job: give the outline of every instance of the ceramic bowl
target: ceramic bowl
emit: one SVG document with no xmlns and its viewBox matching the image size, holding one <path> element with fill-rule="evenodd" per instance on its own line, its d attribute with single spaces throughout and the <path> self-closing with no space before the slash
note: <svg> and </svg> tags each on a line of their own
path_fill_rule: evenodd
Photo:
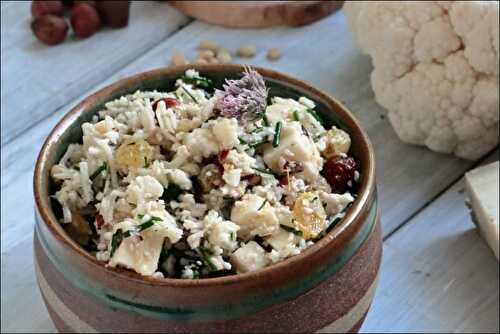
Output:
<svg viewBox="0 0 500 334">
<path fill-rule="evenodd" d="M 266 80 L 271 94 L 296 98 L 304 95 L 316 102 L 318 110 L 328 123 L 334 123 L 348 131 L 352 138 L 352 154 L 360 165 L 361 178 L 358 197 L 348 211 L 344 220 L 324 237 L 299 255 L 255 272 L 216 278 L 187 280 L 146 278 L 125 269 L 107 267 L 85 251 L 67 235 L 58 222 L 51 207 L 49 196 L 54 188 L 49 178 L 50 169 L 59 159 L 69 144 L 81 141 L 81 124 L 89 120 L 108 101 L 137 90 L 166 90 L 172 88 L 175 81 L 187 68 L 194 68 L 220 86 L 225 78 L 239 77 L 244 69 L 241 65 L 191 65 L 181 67 L 165 68 L 142 73 L 119 81 L 86 98 L 69 112 L 56 126 L 45 141 L 38 158 L 34 176 L 34 193 L 36 204 L 36 220 L 34 242 L 36 275 L 41 292 L 51 317 L 59 331 L 102 332 L 310 332 L 322 329 L 338 332 L 357 331 L 365 318 L 376 289 L 382 251 L 381 233 L 376 198 L 374 155 L 369 139 L 354 116 L 338 101 L 301 81 L 268 69 L 255 68 Z"/>
</svg>

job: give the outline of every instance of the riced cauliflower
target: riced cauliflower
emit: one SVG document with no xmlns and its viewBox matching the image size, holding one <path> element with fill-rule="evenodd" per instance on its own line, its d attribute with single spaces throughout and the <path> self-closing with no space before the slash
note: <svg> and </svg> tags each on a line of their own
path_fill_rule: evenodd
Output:
<svg viewBox="0 0 500 334">
<path fill-rule="evenodd" d="M 401 139 L 409 143 L 423 145 L 437 152 L 453 153 L 458 157 L 475 160 L 482 156 L 498 144 L 499 134 L 499 1 L 350 1 L 345 4 L 345 12 L 353 32 L 363 51 L 372 57 L 374 68 L 371 77 L 372 86 L 378 103 L 387 109 L 390 122 Z"/>
<path fill-rule="evenodd" d="M 59 204 L 61 224 L 74 239 L 108 266 L 127 268 L 145 276 L 191 279 L 226 275 L 254 271 L 300 253 L 335 226 L 355 199 L 356 183 L 359 177 L 354 158 L 348 156 L 351 143 L 348 133 L 334 126 L 326 130 L 312 100 L 303 97 L 297 100 L 274 96 L 268 105 L 264 79 L 252 69 L 245 72 L 241 81 L 231 79 L 223 88 L 212 93 L 212 81 L 189 69 L 170 92 L 137 92 L 107 103 L 93 120 L 82 125 L 83 135 L 82 142 L 70 144 L 58 164 L 52 166 L 51 175 L 57 190 L 53 196 Z"/>
</svg>

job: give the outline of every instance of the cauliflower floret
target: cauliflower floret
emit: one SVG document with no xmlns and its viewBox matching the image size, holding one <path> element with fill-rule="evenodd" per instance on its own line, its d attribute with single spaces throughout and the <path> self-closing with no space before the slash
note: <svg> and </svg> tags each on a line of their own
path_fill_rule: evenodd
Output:
<svg viewBox="0 0 500 334">
<path fill-rule="evenodd" d="M 448 2 L 431 1 L 419 2 L 385 1 L 379 2 L 357 1 L 346 3 L 344 8 L 353 32 L 363 51 L 372 57 L 374 68 L 371 79 L 377 102 L 388 109 L 389 120 L 400 138 L 405 142 L 426 146 L 437 152 L 453 153 L 459 157 L 474 160 L 482 156 L 498 144 L 499 132 L 498 122 L 499 106 L 499 54 L 498 1 Z"/>
<path fill-rule="evenodd" d="M 233 119 L 225 118 L 219 118 L 215 123 L 212 129 L 212 131 L 216 138 L 219 143 L 221 149 L 230 149 L 234 147 L 239 144 L 238 135 L 238 124 L 236 119 L 232 118 Z"/>
<path fill-rule="evenodd" d="M 217 140 L 213 133 L 209 129 L 203 128 L 195 128 L 192 132 L 188 133 L 184 139 L 183 143 L 191 154 L 194 160 L 199 161 L 204 157 L 206 158 L 213 154 L 219 153 L 219 146 Z"/>
<path fill-rule="evenodd" d="M 131 182 L 126 191 L 127 195 L 127 200 L 131 203 L 137 204 L 142 201 L 155 200 L 161 197 L 163 193 L 163 187 L 161 183 L 157 181 L 154 177 L 148 175 L 146 176 L 138 176 Z"/>
</svg>

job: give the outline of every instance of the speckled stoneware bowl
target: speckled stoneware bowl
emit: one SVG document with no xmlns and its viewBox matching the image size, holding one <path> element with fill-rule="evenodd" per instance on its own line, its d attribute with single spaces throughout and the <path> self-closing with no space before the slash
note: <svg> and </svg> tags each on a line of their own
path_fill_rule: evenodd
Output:
<svg viewBox="0 0 500 334">
<path fill-rule="evenodd" d="M 363 322 L 374 295 L 381 261 L 382 245 L 377 206 L 373 149 L 366 134 L 352 114 L 341 103 L 303 82 L 271 70 L 256 68 L 265 78 L 271 94 L 296 98 L 303 95 L 315 101 L 318 110 L 328 122 L 334 122 L 352 135 L 352 154 L 359 162 L 361 173 L 359 196 L 342 222 L 323 238 L 301 254 L 255 272 L 217 278 L 187 280 L 145 278 L 124 269 L 106 267 L 85 251 L 67 235 L 58 222 L 51 208 L 49 196 L 54 190 L 48 176 L 51 166 L 57 162 L 69 143 L 81 141 L 81 123 L 89 120 L 106 102 L 137 90 L 167 90 L 173 87 L 176 78 L 188 68 L 194 68 L 220 85 L 226 77 L 239 77 L 244 68 L 239 65 L 190 65 L 192 66 L 159 69 L 124 79 L 99 91 L 84 100 L 74 108 L 58 123 L 45 142 L 38 157 L 34 177 L 34 192 L 36 203 L 36 221 L 34 243 L 36 272 L 39 286 L 52 320 L 60 332 L 274 332 L 311 332 L 322 329 L 335 332 L 357 331 Z"/>
</svg>

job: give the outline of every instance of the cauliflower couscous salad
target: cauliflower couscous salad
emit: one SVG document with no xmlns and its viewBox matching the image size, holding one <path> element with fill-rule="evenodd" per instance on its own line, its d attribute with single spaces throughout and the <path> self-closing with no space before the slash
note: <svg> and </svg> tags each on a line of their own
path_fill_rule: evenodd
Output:
<svg viewBox="0 0 500 334">
<path fill-rule="evenodd" d="M 336 126 L 327 127 L 313 101 L 305 97 L 294 99 L 270 95 L 262 75 L 248 67 L 239 79 L 228 80 L 218 89 L 210 79 L 191 69 L 175 81 L 175 85 L 170 92 L 138 91 L 106 103 L 93 119 L 81 125 L 83 136 L 81 142 L 70 144 L 58 163 L 51 168 L 51 177 L 55 186 L 53 207 L 68 235 L 107 266 L 126 268 L 145 276 L 191 279 L 222 276 L 255 271 L 302 252 L 338 224 L 354 200 L 360 176 L 355 159 L 349 155 L 351 140 L 349 134 Z"/>
</svg>

